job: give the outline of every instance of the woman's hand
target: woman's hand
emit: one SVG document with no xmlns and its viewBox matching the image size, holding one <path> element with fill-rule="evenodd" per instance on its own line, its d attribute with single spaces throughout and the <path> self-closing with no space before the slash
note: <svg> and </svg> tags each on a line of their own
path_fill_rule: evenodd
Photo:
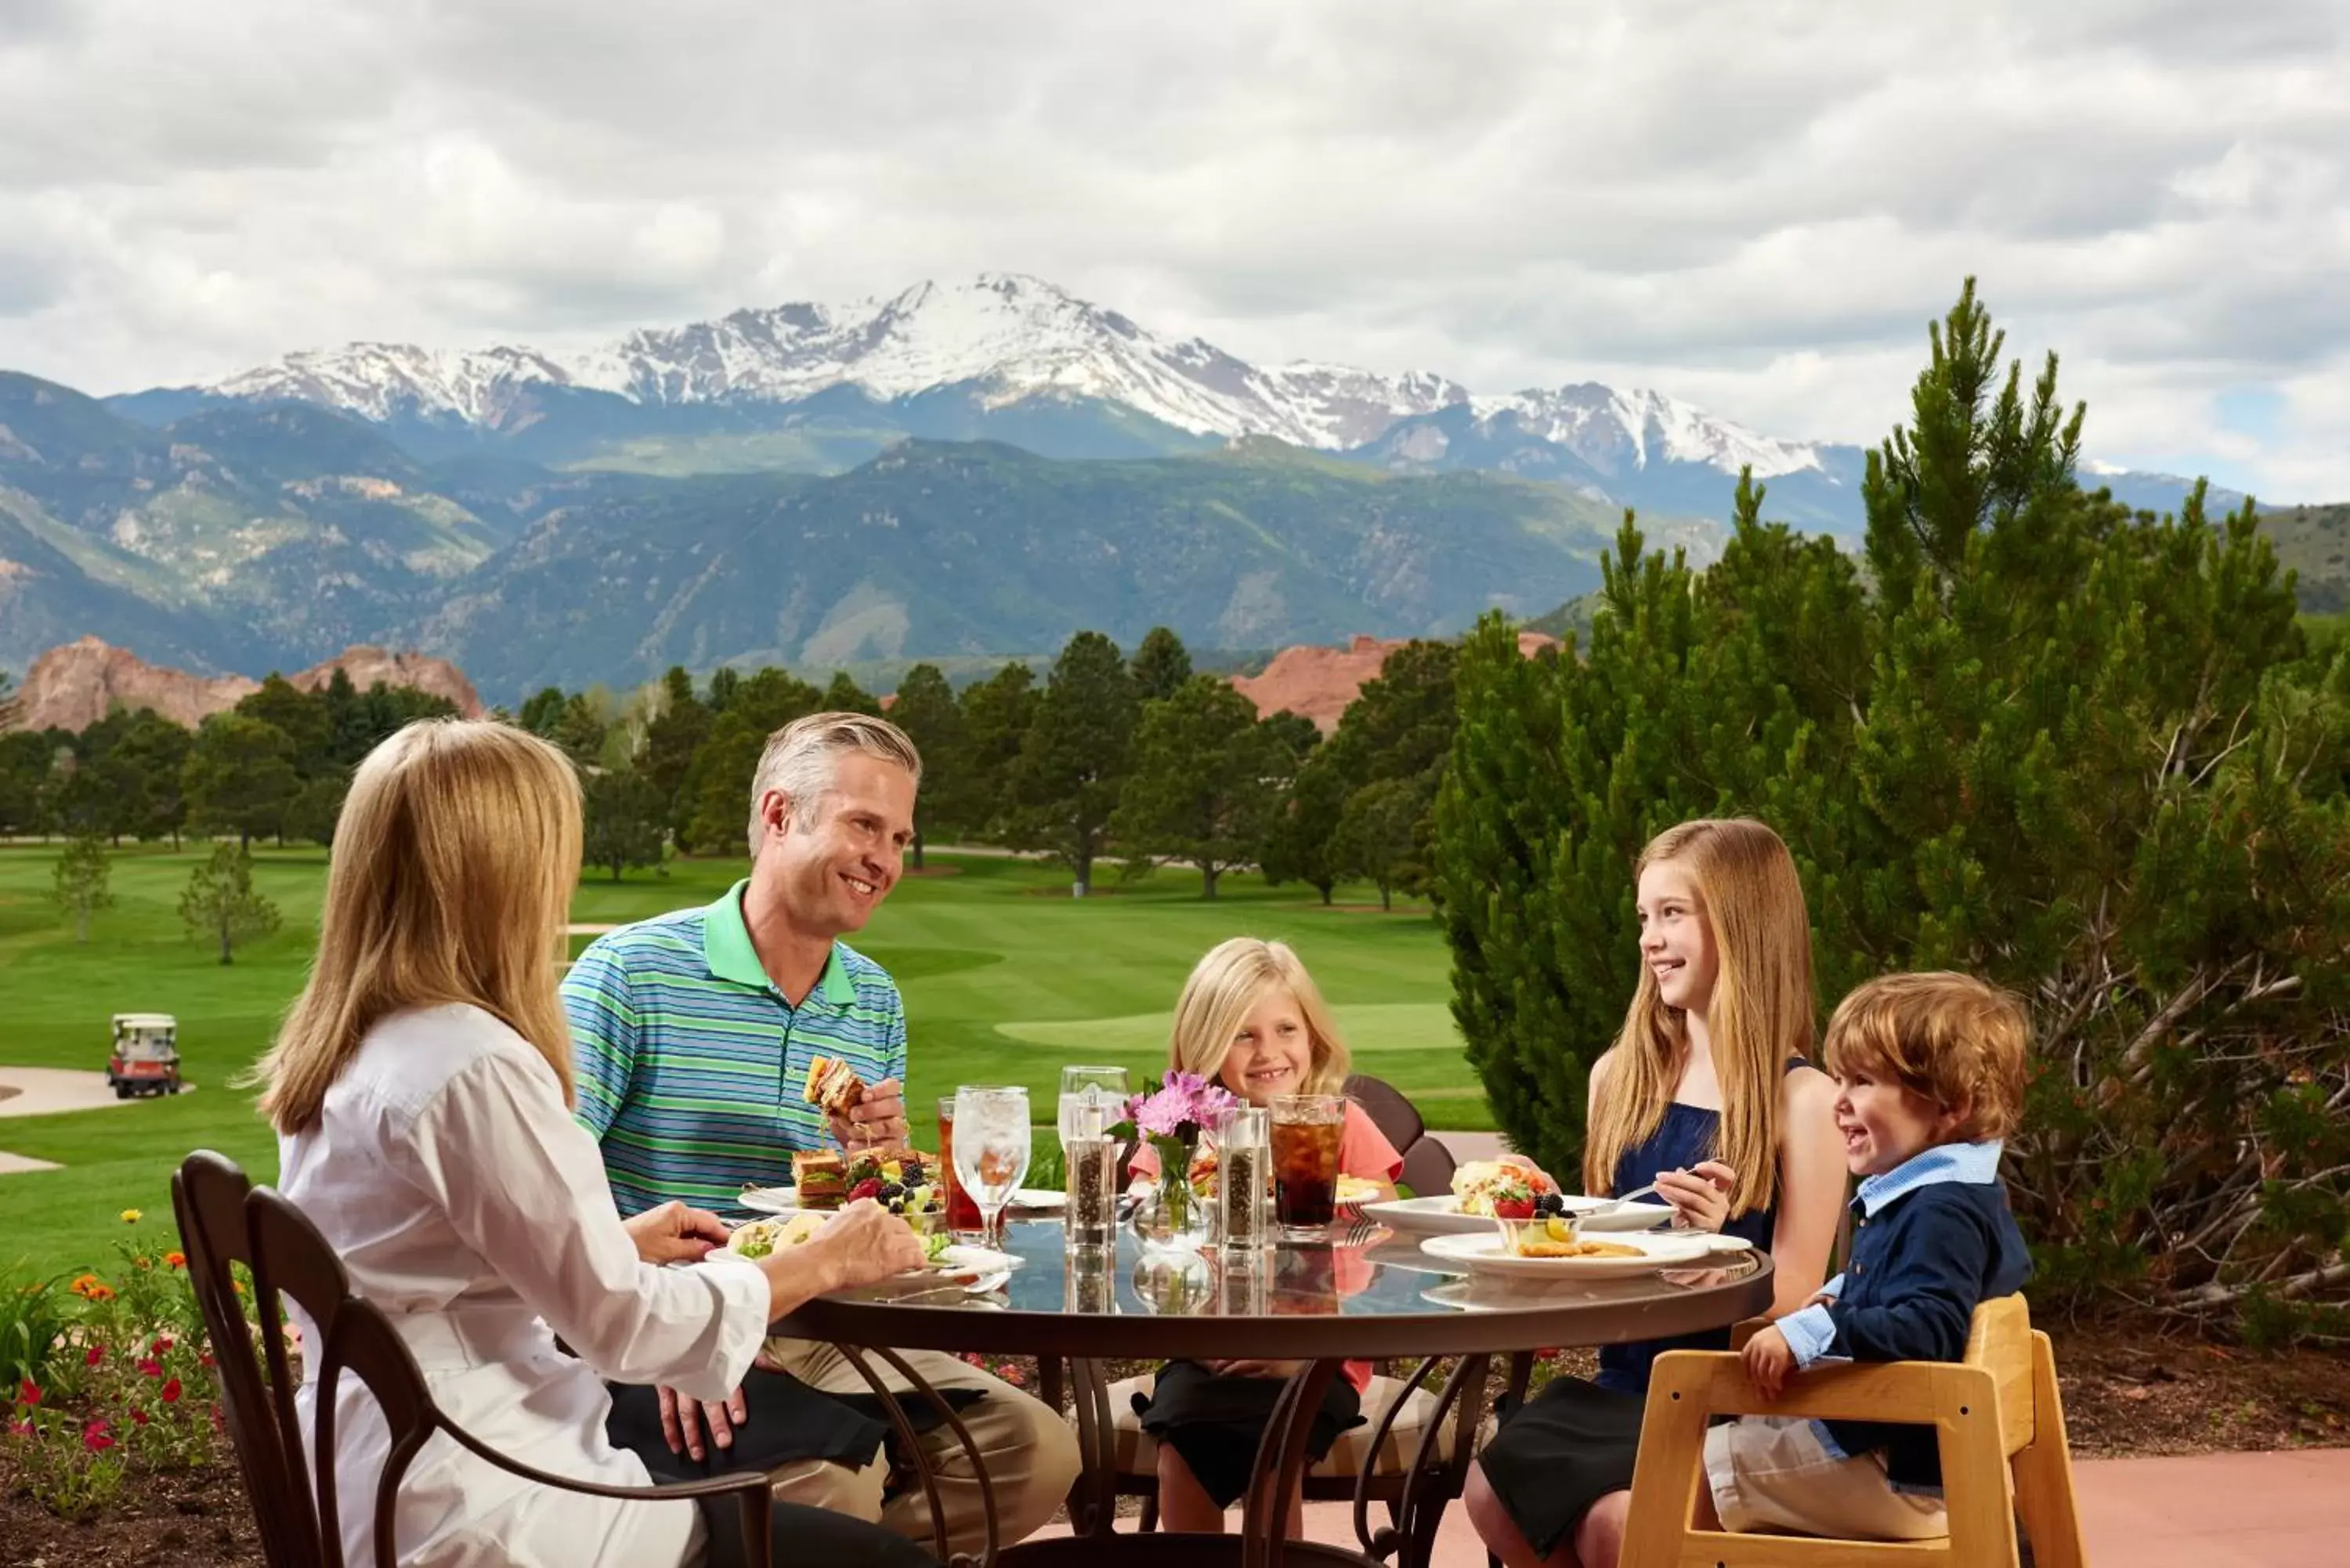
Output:
<svg viewBox="0 0 2350 1568">
<path fill-rule="evenodd" d="M 927 1258 L 922 1241 L 902 1218 L 891 1214 L 869 1197 L 846 1206 L 802 1247 L 771 1256 L 785 1259 L 806 1258 L 824 1272 L 827 1291 L 862 1285 L 923 1266 Z"/>
<path fill-rule="evenodd" d="M 656 1264 L 700 1261 L 714 1247 L 725 1244 L 730 1232 L 716 1214 L 672 1200 L 622 1221 L 642 1262 Z"/>
<path fill-rule="evenodd" d="M 1735 1171 L 1720 1160 L 1707 1160 L 1688 1170 L 1660 1172 L 1656 1179 L 1657 1194 L 1674 1208 L 1673 1228 L 1718 1232 L 1728 1220 L 1730 1192 L 1735 1181 Z"/>
</svg>

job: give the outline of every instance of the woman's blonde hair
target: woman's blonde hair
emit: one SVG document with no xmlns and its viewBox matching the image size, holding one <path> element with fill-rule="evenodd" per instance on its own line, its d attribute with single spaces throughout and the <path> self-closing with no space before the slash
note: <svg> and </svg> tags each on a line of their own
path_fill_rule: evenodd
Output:
<svg viewBox="0 0 2350 1568">
<path fill-rule="evenodd" d="M 1219 1079 L 1233 1041 L 1250 1012 L 1270 990 L 1284 990 L 1295 999 L 1310 1039 L 1309 1064 L 1299 1093 L 1338 1094 L 1350 1071 L 1350 1056 L 1317 987 L 1294 950 L 1282 942 L 1235 937 L 1218 945 L 1198 961 L 1178 1000 L 1170 1042 L 1170 1068 L 1194 1073 L 1211 1081 Z"/>
<path fill-rule="evenodd" d="M 1685 868 L 1698 890 L 1698 917 L 1705 921 L 1718 958 L 1717 980 L 1704 1012 L 1722 1104 L 1714 1153 L 1736 1172 L 1730 1210 L 1733 1215 L 1770 1207 L 1775 1199 L 1781 1083 L 1789 1056 L 1809 1056 L 1815 1036 L 1816 1012 L 1805 899 L 1791 855 L 1778 835 L 1761 822 L 1742 818 L 1687 821 L 1659 835 L 1642 852 L 1635 874 L 1670 860 Z M 1619 1036 L 1593 1069 L 1605 1075 L 1604 1093 L 1596 1097 L 1586 1145 L 1584 1177 L 1591 1193 L 1609 1193 L 1621 1156 L 1654 1134 L 1674 1096 L 1689 1044 L 1684 1012 L 1663 1002 L 1653 971 L 1644 963 Z"/>
<path fill-rule="evenodd" d="M 307 982 L 253 1077 L 265 1085 L 260 1107 L 282 1134 L 316 1126 L 327 1094 L 376 1023 L 407 1009 L 456 1002 L 480 1007 L 511 1027 L 545 1056 L 570 1102 L 573 1092 L 569 1037 L 556 987 L 564 919 L 582 857 L 580 791 L 573 768 L 559 751 L 528 732 L 496 722 L 431 719 L 411 723 L 378 745 L 358 767 L 335 831 L 317 951 Z"/>
</svg>

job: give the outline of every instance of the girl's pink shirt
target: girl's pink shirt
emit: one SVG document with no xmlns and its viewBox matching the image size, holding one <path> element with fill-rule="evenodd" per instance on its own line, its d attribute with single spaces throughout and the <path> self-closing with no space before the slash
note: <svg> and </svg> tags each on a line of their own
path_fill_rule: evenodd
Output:
<svg viewBox="0 0 2350 1568">
<path fill-rule="evenodd" d="M 1402 1174 L 1403 1158 L 1369 1116 L 1350 1098 L 1346 1106 L 1339 1153 L 1340 1174 L 1360 1179 L 1393 1182 Z M 1139 1141 L 1128 1167 L 1129 1174 L 1155 1180 L 1160 1172 L 1156 1150 L 1148 1140 Z"/>
<path fill-rule="evenodd" d="M 1346 1105 L 1339 1155 L 1340 1174 L 1391 1183 L 1401 1175 L 1403 1158 L 1367 1115 L 1350 1098 Z M 1339 1296 L 1355 1294 L 1368 1287 L 1373 1271 L 1357 1251 L 1337 1249 L 1333 1275 Z M 1129 1165 L 1129 1174 L 1156 1180 L 1160 1171 L 1156 1151 L 1147 1140 L 1139 1143 Z M 1367 1387 L 1375 1371 L 1371 1362 L 1351 1360 L 1343 1364 L 1342 1374 L 1359 1394 Z"/>
</svg>

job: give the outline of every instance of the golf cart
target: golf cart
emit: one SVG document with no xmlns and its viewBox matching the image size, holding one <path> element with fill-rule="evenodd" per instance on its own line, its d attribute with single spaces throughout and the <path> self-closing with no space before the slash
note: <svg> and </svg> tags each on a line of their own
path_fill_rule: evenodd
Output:
<svg viewBox="0 0 2350 1568">
<path fill-rule="evenodd" d="M 121 1013 L 112 1018 L 112 1051 L 108 1066 L 108 1079 L 119 1100 L 136 1095 L 177 1094 L 181 1090 L 180 1058 L 176 1044 L 176 1020 L 172 1015 L 157 1013 Z"/>
</svg>

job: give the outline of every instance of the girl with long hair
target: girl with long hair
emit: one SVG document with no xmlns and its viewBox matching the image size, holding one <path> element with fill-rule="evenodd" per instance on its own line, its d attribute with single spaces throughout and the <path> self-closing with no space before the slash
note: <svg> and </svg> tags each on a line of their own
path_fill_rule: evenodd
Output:
<svg viewBox="0 0 2350 1568">
<path fill-rule="evenodd" d="M 1727 819 L 1684 822 L 1652 839 L 1637 864 L 1641 975 L 1618 1036 L 1591 1071 L 1583 1181 L 1593 1195 L 1621 1193 L 1654 1181 L 1679 1226 L 1737 1235 L 1772 1251 L 1774 1267 L 1774 1316 L 1801 1307 L 1822 1285 L 1845 1198 L 1846 1172 L 1831 1080 L 1809 1064 L 1816 1020 L 1805 900 L 1791 855 L 1776 833 L 1755 820 Z M 1725 1331 L 1602 1348 L 1597 1379 L 1559 1378 L 1508 1417 L 1471 1473 L 1463 1501 L 1482 1539 L 1509 1568 L 1614 1568 L 1618 1554 L 1650 1364 L 1666 1348 L 1727 1348 Z"/>
<path fill-rule="evenodd" d="M 672 1202 L 621 1221 L 595 1142 L 572 1117 L 571 1047 L 556 986 L 566 916 L 581 857 L 580 794 L 570 763 L 540 739 L 499 723 L 427 720 L 382 742 L 359 766 L 335 833 L 317 954 L 307 982 L 255 1074 L 280 1140 L 281 1188 L 341 1256 L 356 1292 L 383 1308 L 421 1364 L 435 1401 L 458 1424 L 515 1459 L 577 1479 L 641 1486 L 665 1458 L 615 1449 L 606 1438 L 607 1377 L 675 1385 L 719 1399 L 738 1385 L 773 1320 L 812 1295 L 920 1262 L 913 1233 L 869 1202 L 848 1210 L 807 1244 L 754 1262 L 712 1249 L 728 1234 L 715 1216 Z M 435 1436 L 407 1473 L 390 1522 L 402 1568 L 446 1564 L 671 1564 L 741 1561 L 739 1514 L 733 1505 L 603 1499 L 533 1486 Z M 776 1506 L 774 1540 L 859 1563 L 913 1563 L 929 1558 L 879 1528 L 812 1509 Z M 341 1497 L 372 1500 L 390 1438 L 371 1395 L 350 1377 L 338 1383 L 336 1463 Z M 372 1508 L 342 1510 L 344 1560 L 373 1562 Z M 296 1404 L 307 1429 L 316 1429 L 316 1382 L 305 1383 Z"/>
<path fill-rule="evenodd" d="M 1170 1068 L 1199 1075 L 1255 1106 L 1289 1095 L 1339 1095 L 1349 1074 L 1349 1054 L 1317 986 L 1292 948 L 1277 941 L 1236 937 L 1219 945 L 1199 961 L 1179 998 L 1170 1040 Z M 1142 1427 L 1156 1440 L 1159 1511 L 1170 1531 L 1215 1532 L 1249 1483 L 1259 1442 L 1286 1379 L 1299 1370 L 1300 1363 L 1244 1359 L 1172 1362 L 1159 1371 L 1151 1394 L 1131 1396 Z M 1340 1136 L 1338 1172 L 1375 1183 L 1380 1198 L 1391 1198 L 1404 1162 L 1370 1117 L 1349 1098 Z M 1372 1380 L 1369 1362 L 1348 1362 L 1330 1383 L 1309 1435 L 1308 1452 L 1315 1462 L 1326 1457 L 1340 1433 L 1362 1422 L 1362 1395 Z M 1330 1248 L 1330 1299 L 1359 1288 L 1368 1272 L 1357 1251 Z M 1146 1143 L 1132 1162 L 1139 1175 L 1164 1177 Z"/>
</svg>

